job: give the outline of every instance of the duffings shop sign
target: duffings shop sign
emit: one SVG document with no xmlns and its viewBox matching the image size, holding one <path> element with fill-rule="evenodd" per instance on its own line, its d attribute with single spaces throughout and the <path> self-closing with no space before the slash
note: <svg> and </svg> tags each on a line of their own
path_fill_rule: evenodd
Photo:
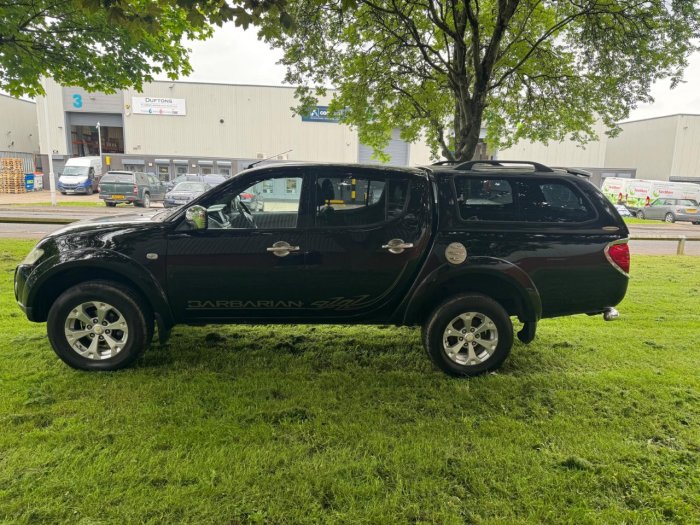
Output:
<svg viewBox="0 0 700 525">
<path fill-rule="evenodd" d="M 158 115 L 165 115 L 186 116 L 186 99 L 147 97 L 132 97 L 132 112 L 135 114 Z"/>
</svg>

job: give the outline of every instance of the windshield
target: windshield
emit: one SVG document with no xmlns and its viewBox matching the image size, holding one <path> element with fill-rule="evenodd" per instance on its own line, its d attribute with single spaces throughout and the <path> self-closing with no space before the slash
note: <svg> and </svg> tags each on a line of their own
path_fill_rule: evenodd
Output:
<svg viewBox="0 0 700 525">
<path fill-rule="evenodd" d="M 67 176 L 87 176 L 89 169 L 87 166 L 65 166 L 62 175 Z"/>
<path fill-rule="evenodd" d="M 125 172 L 109 172 L 101 178 L 100 183 L 108 183 L 112 182 L 119 183 L 134 183 L 134 174 Z"/>
<path fill-rule="evenodd" d="M 177 184 L 173 190 L 175 192 L 203 192 L 207 190 L 207 186 L 201 183 L 193 182 L 183 182 L 178 184 Z"/>
</svg>

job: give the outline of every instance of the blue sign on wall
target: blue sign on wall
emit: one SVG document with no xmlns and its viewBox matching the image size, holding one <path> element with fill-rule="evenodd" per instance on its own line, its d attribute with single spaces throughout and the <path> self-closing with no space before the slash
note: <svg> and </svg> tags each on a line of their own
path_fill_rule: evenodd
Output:
<svg viewBox="0 0 700 525">
<path fill-rule="evenodd" d="M 334 118 L 329 116 L 328 106 L 317 106 L 307 115 L 302 115 L 302 121 L 307 122 L 323 122 L 338 123 L 340 119 Z"/>
</svg>

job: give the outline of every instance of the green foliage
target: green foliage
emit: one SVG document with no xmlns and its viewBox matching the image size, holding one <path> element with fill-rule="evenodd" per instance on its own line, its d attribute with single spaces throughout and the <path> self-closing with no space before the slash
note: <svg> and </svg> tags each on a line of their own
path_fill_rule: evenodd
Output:
<svg viewBox="0 0 700 525">
<path fill-rule="evenodd" d="M 215 523 L 238 524 L 271 523 L 607 524 L 700 523 L 700 355 L 697 348 L 700 329 L 700 257 L 633 257 L 629 295 L 620 306 L 621 320 L 612 324 L 586 315 L 541 321 L 537 339 L 527 347 L 516 341 L 512 355 L 499 372 L 471 380 L 450 378 L 432 368 L 422 348 L 418 329 L 388 327 L 284 326 L 177 327 L 166 349 L 155 344 L 132 369 L 116 373 L 84 373 L 69 369 L 55 357 L 46 339 L 45 325 L 28 323 L 12 298 L 12 271 L 33 243 L 2 240 L 0 244 L 0 449 L 0 523 Z"/>
<path fill-rule="evenodd" d="M 297 21 L 296 32 L 286 33 L 274 24 L 264 24 L 261 33 L 271 44 L 283 49 L 288 82 L 302 86 L 300 110 L 313 102 L 314 88 L 332 85 L 339 88 L 332 107 L 346 109 L 342 120 L 357 127 L 362 141 L 380 150 L 387 142 L 392 128 L 400 128 L 404 139 L 414 141 L 423 133 L 435 152 L 461 160 L 472 158 L 483 123 L 490 146 L 506 146 L 521 138 L 539 141 L 560 140 L 569 135 L 582 142 L 595 138 L 594 125 L 598 117 L 615 132 L 615 122 L 625 118 L 637 103 L 650 101 L 650 84 L 664 77 L 679 83 L 688 56 L 696 47 L 691 40 L 699 33 L 698 3 L 692 0 L 630 2 L 626 0 L 566 0 L 555 2 L 536 0 L 342 0 L 290 0 L 289 9 Z"/>
<path fill-rule="evenodd" d="M 212 33 L 212 26 L 233 20 L 239 26 L 247 27 L 264 14 L 269 21 L 275 18 L 282 28 L 290 23 L 289 15 L 284 11 L 284 0 L 241 0 L 230 5 L 226 2 L 205 0 L 0 0 L 0 89 L 16 96 L 34 96 L 43 94 L 41 76 L 53 77 L 59 84 L 80 86 L 87 89 L 110 92 L 129 87 L 140 89 L 143 83 L 151 81 L 156 74 L 164 74 L 173 79 L 191 72 L 187 49 L 183 43 L 184 39 L 204 39 Z"/>
</svg>

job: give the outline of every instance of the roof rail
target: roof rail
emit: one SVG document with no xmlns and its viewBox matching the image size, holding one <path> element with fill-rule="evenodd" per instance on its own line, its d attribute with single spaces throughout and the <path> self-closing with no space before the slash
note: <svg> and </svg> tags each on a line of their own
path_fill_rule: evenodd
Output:
<svg viewBox="0 0 700 525">
<path fill-rule="evenodd" d="M 458 164 L 462 161 L 450 160 L 444 160 L 442 161 L 438 161 L 431 164 L 431 166 L 438 166 L 456 164 Z"/>
<path fill-rule="evenodd" d="M 570 174 L 584 177 L 589 178 L 592 176 L 592 173 L 588 171 L 581 169 L 577 168 L 557 167 L 551 167 L 555 170 L 562 170 Z"/>
<path fill-rule="evenodd" d="M 477 165 L 484 164 L 499 167 L 507 167 L 503 164 L 514 164 L 529 165 L 534 167 L 536 171 L 545 172 L 555 172 L 552 168 L 536 162 L 528 161 L 516 161 L 506 160 L 502 161 L 494 160 L 472 160 L 455 165 L 455 169 L 462 170 L 470 170 Z"/>
</svg>

